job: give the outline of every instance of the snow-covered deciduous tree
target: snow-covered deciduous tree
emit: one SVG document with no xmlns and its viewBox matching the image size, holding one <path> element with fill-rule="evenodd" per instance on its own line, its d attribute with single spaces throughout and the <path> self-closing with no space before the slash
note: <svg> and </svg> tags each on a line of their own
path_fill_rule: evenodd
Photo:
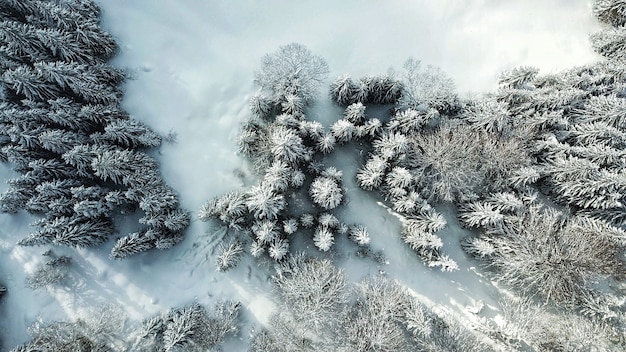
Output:
<svg viewBox="0 0 626 352">
<path fill-rule="evenodd" d="M 341 306 L 347 299 L 346 290 L 347 282 L 343 271 L 335 267 L 333 263 L 326 259 L 308 259 L 301 256 L 297 256 L 286 263 L 282 273 L 274 277 L 274 281 L 279 290 L 279 294 L 286 308 L 293 314 L 295 321 L 308 329 L 316 330 L 326 328 L 335 320 L 334 318 Z"/>
<path fill-rule="evenodd" d="M 347 344 L 351 349 L 359 351 L 385 351 L 416 350 L 417 348 L 406 334 L 401 323 L 407 302 L 407 296 L 400 286 L 386 279 L 380 278 L 375 278 L 359 284 L 356 292 L 357 301 L 352 306 L 345 323 Z"/>
<path fill-rule="evenodd" d="M 285 102 L 287 96 L 292 95 L 300 98 L 305 104 L 310 102 L 315 96 L 321 84 L 327 76 L 329 71 L 327 64 L 322 58 L 314 55 L 303 45 L 296 43 L 292 43 L 281 47 L 276 52 L 271 54 L 267 54 L 263 59 L 261 70 L 256 72 L 255 80 L 258 85 L 272 95 L 273 100 L 280 103 Z"/>
<path fill-rule="evenodd" d="M 343 193 L 336 179 L 327 177 L 320 176 L 315 179 L 310 186 L 309 193 L 314 203 L 326 210 L 334 209 L 340 204 L 343 199 Z"/>
<path fill-rule="evenodd" d="M 483 258 L 498 273 L 494 275 L 498 280 L 518 288 L 530 296 L 536 296 L 542 300 L 568 306 L 595 290 L 586 284 L 593 277 L 610 277 L 623 274 L 623 262 L 616 257 L 616 249 L 620 242 L 613 237 L 605 234 L 619 230 L 604 222 L 582 216 L 569 216 L 550 207 L 535 204 L 514 215 L 510 215 L 494 225 L 489 221 L 485 221 L 486 234 L 468 242 L 466 246 L 468 252 Z"/>
<path fill-rule="evenodd" d="M 408 59 L 404 66 L 406 72 L 403 81 L 403 87 L 401 96 L 398 102 L 401 108 L 412 108 L 416 109 L 423 104 L 433 108 L 441 112 L 453 112 L 458 109 L 460 104 L 455 89 L 454 82 L 440 69 L 429 65 L 425 69 L 421 67 L 420 61 L 413 59 Z"/>
</svg>

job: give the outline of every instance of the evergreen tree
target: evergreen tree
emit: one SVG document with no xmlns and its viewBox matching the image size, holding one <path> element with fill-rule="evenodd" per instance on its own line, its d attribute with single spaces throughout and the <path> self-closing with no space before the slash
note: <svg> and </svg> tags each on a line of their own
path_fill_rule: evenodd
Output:
<svg viewBox="0 0 626 352">
<path fill-rule="evenodd" d="M 309 190 L 309 194 L 310 194 L 314 203 L 326 210 L 333 209 L 339 205 L 343 199 L 343 193 L 338 183 L 335 179 L 326 177 L 317 177 L 312 183 Z"/>
<path fill-rule="evenodd" d="M 217 258 L 216 263 L 217 271 L 226 271 L 235 266 L 236 266 L 244 250 L 243 243 L 238 241 L 232 241 L 229 245 L 221 247 L 221 254 Z"/>
<path fill-rule="evenodd" d="M 594 13 L 599 20 L 605 23 L 612 25 L 616 27 L 623 26 L 626 22 L 626 5 L 623 1 L 619 0 L 596 0 L 594 3 L 594 7 L 593 9 Z"/>
<path fill-rule="evenodd" d="M 525 88 L 526 85 L 534 80 L 539 71 L 536 67 L 522 66 L 503 73 L 502 74 L 499 80 L 500 85 L 504 87 L 516 89 Z"/>
</svg>

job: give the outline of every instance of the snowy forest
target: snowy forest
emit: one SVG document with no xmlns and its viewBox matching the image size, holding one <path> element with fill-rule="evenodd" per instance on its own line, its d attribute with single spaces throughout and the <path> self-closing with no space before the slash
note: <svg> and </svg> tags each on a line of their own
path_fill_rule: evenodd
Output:
<svg viewBox="0 0 626 352">
<path fill-rule="evenodd" d="M 181 116 L 152 126 L 127 100 L 129 86 L 154 70 L 132 71 L 115 59 L 134 48 L 121 45 L 106 21 L 106 5 L 92 0 L 0 0 L 0 159 L 7 169 L 0 199 L 3 227 L 0 232 L 0 349 L 15 352 L 58 351 L 626 351 L 626 1 L 596 0 L 589 9 L 601 30 L 588 36 L 590 48 L 598 55 L 595 62 L 547 73 L 534 66 L 519 65 L 500 73 L 497 90 L 483 94 L 458 93 L 455 81 L 441 68 L 408 56 L 401 67 L 364 75 L 352 73 L 350 67 L 331 68 L 326 59 L 301 42 L 282 43 L 262 57 L 245 57 L 254 66 L 252 90 L 220 92 L 235 95 L 236 110 L 233 135 L 192 147 L 188 153 L 218 153 L 217 144 L 230 143 L 236 152 L 223 157 L 238 165 L 227 176 L 198 170 L 198 182 L 225 185 L 212 194 L 199 194 L 205 204 L 194 209 L 185 198 L 193 189 L 170 172 L 183 163 L 202 164 L 200 157 L 177 160 L 172 151 L 186 141 L 176 134 L 186 126 Z M 151 105 L 148 94 L 139 104 Z M 346 73 L 330 77 L 337 69 Z"/>
</svg>

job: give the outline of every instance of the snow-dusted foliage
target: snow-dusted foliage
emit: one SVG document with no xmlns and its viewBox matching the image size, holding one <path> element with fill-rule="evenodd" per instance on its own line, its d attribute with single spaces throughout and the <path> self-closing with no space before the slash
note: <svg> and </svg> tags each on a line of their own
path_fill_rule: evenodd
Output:
<svg viewBox="0 0 626 352">
<path fill-rule="evenodd" d="M 40 245 L 50 243 L 84 247 L 100 245 L 114 234 L 112 217 L 120 205 L 137 206 L 146 213 L 141 222 L 149 226 L 143 233 L 151 233 L 140 241 L 130 235 L 120 238 L 111 253 L 112 258 L 120 258 L 153 248 L 168 248 L 180 241 L 190 217 L 179 209 L 176 195 L 162 180 L 155 160 L 137 149 L 159 146 L 161 137 L 139 121 L 132 119 L 120 108 L 121 86 L 125 76 L 123 72 L 106 64 L 118 49 L 113 38 L 99 27 L 99 8 L 91 1 L 67 1 L 53 2 L 25 0 L 5 3 L 0 10 L 4 21 L 0 25 L 0 41 L 4 47 L 0 81 L 4 93 L 0 108 L 2 155 L 22 176 L 10 181 L 11 186 L 0 198 L 2 211 L 15 212 L 22 209 L 43 218 L 34 225 L 39 229 L 19 243 L 25 245 Z"/>
<path fill-rule="evenodd" d="M 309 190 L 311 196 L 314 203 L 326 210 L 334 209 L 340 204 L 343 198 L 343 193 L 336 179 L 327 177 L 317 177 L 312 183 Z"/>
<path fill-rule="evenodd" d="M 337 269 L 330 260 L 314 260 L 299 256 L 295 256 L 285 264 L 280 273 L 274 279 L 284 306 L 288 308 L 298 323 L 314 330 L 327 327 L 337 313 L 342 304 L 346 302 L 346 290 L 347 282 L 343 271 Z"/>
<path fill-rule="evenodd" d="M 479 342 L 475 336 L 452 317 L 444 314 L 437 314 L 420 302 L 398 283 L 383 277 L 368 278 L 356 285 L 350 284 L 342 270 L 338 269 L 329 260 L 311 259 L 298 255 L 281 264 L 278 274 L 274 277 L 283 309 L 273 314 L 268 326 L 255 334 L 251 341 L 251 351 L 315 351 L 324 350 L 369 351 L 447 350 L 457 351 L 492 351 L 491 347 Z"/>
<path fill-rule="evenodd" d="M 273 100 L 278 103 L 285 104 L 289 104 L 287 97 L 292 96 L 301 99 L 302 103 L 308 103 L 314 98 L 318 89 L 328 74 L 329 70 L 325 61 L 320 57 L 313 55 L 307 48 L 300 44 L 296 43 L 292 43 L 284 46 L 281 46 L 277 52 L 271 54 L 267 54 L 263 59 L 261 70 L 256 73 L 255 81 L 261 88 L 271 94 Z"/>
<path fill-rule="evenodd" d="M 526 66 L 522 66 L 502 73 L 499 80 L 499 83 L 502 87 L 518 89 L 527 88 L 527 84 L 529 84 L 537 75 L 539 71 L 537 68 L 533 67 Z"/>
<path fill-rule="evenodd" d="M 438 267 L 444 271 L 454 271 L 457 265 L 448 257 L 442 254 L 442 241 L 435 233 L 445 227 L 446 220 L 430 206 L 428 202 L 453 202 L 471 199 L 480 193 L 507 188 L 516 171 L 528 166 L 530 162 L 523 140 L 517 137 L 501 137 L 502 133 L 512 128 L 506 106 L 496 102 L 492 104 L 485 104 L 459 110 L 469 116 L 469 111 L 486 115 L 503 114 L 505 120 L 485 123 L 476 118 L 464 120 L 449 120 L 440 117 L 440 112 L 420 106 L 397 111 L 372 141 L 373 150 L 365 163 L 357 173 L 356 178 L 361 189 L 381 191 L 393 210 L 403 219 L 403 239 L 432 267 Z"/>
<path fill-rule="evenodd" d="M 594 13 L 599 20 L 605 23 L 618 27 L 623 26 L 626 22 L 626 3 L 621 0 L 596 0 L 594 3 L 594 7 L 593 9 Z"/>
<path fill-rule="evenodd" d="M 195 303 L 146 319 L 141 326 L 133 331 L 125 329 L 126 316 L 120 307 L 110 305 L 91 311 L 83 317 L 73 322 L 47 322 L 39 321 L 29 328 L 29 332 L 32 337 L 30 341 L 13 349 L 12 352 L 20 352 L 95 351 L 208 351 L 219 345 L 227 335 L 238 333 L 239 303 L 227 301 L 218 303 L 213 311 L 209 311 L 202 305 Z"/>
<path fill-rule="evenodd" d="M 251 161 L 253 171 L 258 174 L 260 182 L 241 192 L 234 192 L 212 199 L 204 205 L 199 214 L 201 221 L 218 220 L 237 232 L 238 241 L 253 241 L 247 248 L 256 259 L 266 255 L 277 261 L 283 261 L 289 253 L 290 237 L 297 233 L 305 232 L 319 250 L 329 251 L 337 234 L 347 234 L 347 227 L 343 233 L 339 233 L 339 221 L 330 214 L 321 214 L 318 219 L 314 214 L 304 215 L 303 205 L 312 205 L 326 211 L 336 209 L 345 199 L 342 183 L 342 171 L 324 164 L 324 156 L 333 152 L 337 143 L 346 143 L 356 138 L 376 136 L 381 128 L 380 120 L 366 118 L 364 105 L 360 103 L 350 104 L 345 113 L 345 126 L 334 124 L 327 132 L 321 122 L 306 120 L 306 107 L 312 97 L 314 85 L 318 85 L 323 77 L 314 72 L 326 66 L 320 60 L 297 43 L 280 48 L 278 53 L 266 56 L 257 81 L 263 89 L 287 89 L 298 90 L 284 95 L 278 103 L 261 94 L 253 96 L 250 104 L 253 116 L 244 122 L 238 138 L 240 152 Z M 293 70 L 293 77 L 280 77 L 285 81 L 274 87 L 267 84 L 277 68 L 267 66 L 280 65 L 288 66 L 286 70 Z M 298 80 L 311 78 L 304 96 L 298 92 L 303 81 Z M 307 187 L 307 192 L 302 191 L 303 186 Z M 361 241 L 365 241 L 365 237 L 360 235 Z M 310 199 L 303 198 L 308 193 Z M 310 73 L 303 72 L 310 69 Z"/>
<path fill-rule="evenodd" d="M 500 195 L 482 202 L 472 203 L 465 208 L 460 217 L 468 226 L 480 227 L 485 230 L 484 234 L 468 240 L 465 245 L 466 251 L 487 262 L 490 268 L 496 271 L 495 279 L 515 287 L 530 296 L 536 296 L 545 301 L 575 307 L 586 296 L 598 294 L 588 283 L 601 278 L 616 278 L 623 275 L 625 266 L 620 254 L 626 232 L 605 222 L 580 215 L 572 216 L 548 207 L 533 203 L 525 203 L 510 193 L 508 196 Z"/>
<path fill-rule="evenodd" d="M 141 351 L 205 351 L 211 349 L 220 344 L 226 336 L 236 333 L 239 329 L 237 323 L 239 312 L 239 302 L 218 302 L 213 312 L 208 311 L 205 307 L 197 303 L 193 303 L 184 307 L 172 309 L 166 314 L 158 315 L 145 320 L 138 334 L 132 350 Z"/>
<path fill-rule="evenodd" d="M 125 313 L 120 307 L 109 305 L 98 309 L 93 309 L 78 320 L 71 322 L 46 322 L 39 320 L 29 327 L 28 331 L 31 336 L 31 340 L 14 348 L 11 352 L 33 352 L 38 351 L 45 352 L 68 351 L 114 351 L 127 350 L 128 346 L 125 340 L 124 331 Z"/>
<path fill-rule="evenodd" d="M 29 275 L 26 283 L 29 288 L 35 289 L 50 285 L 60 285 L 68 277 L 70 268 L 72 267 L 72 261 L 70 257 L 66 256 L 62 256 L 56 257 L 51 251 L 47 251 L 43 255 L 49 258 L 46 262 L 39 265 L 32 274 Z"/>
<path fill-rule="evenodd" d="M 216 264 L 216 269 L 219 271 L 226 271 L 237 265 L 238 262 L 241 256 L 244 251 L 244 244 L 239 241 L 234 241 L 226 246 L 222 246 L 220 255 L 217 257 Z"/>
<path fill-rule="evenodd" d="M 396 79 L 392 74 L 371 77 L 371 76 L 362 77 L 359 81 L 354 82 L 348 74 L 339 77 L 331 84 L 330 91 L 330 95 L 332 100 L 341 105 L 346 106 L 357 103 L 368 104 L 393 104 L 397 102 L 401 95 L 404 87 L 401 81 Z"/>
<path fill-rule="evenodd" d="M 506 298 L 499 303 L 502 308 L 502 320 L 497 323 L 483 323 L 478 328 L 508 347 L 518 350 L 524 345 L 535 350 L 543 350 L 547 347 L 551 349 L 572 350 L 590 350 L 617 351 L 623 349 L 623 345 L 615 342 L 620 340 L 621 331 L 607 324 L 597 324 L 586 317 L 582 317 L 576 314 L 559 312 L 547 309 L 544 305 L 538 305 L 530 299 Z"/>
<path fill-rule="evenodd" d="M 356 243 L 361 246 L 365 246 L 369 244 L 370 240 L 370 236 L 369 233 L 365 227 L 361 225 L 354 225 L 356 226 L 352 226 L 349 230 L 349 235 L 351 240 L 352 240 Z"/>
<path fill-rule="evenodd" d="M 454 113 L 460 106 L 459 99 L 455 91 L 454 82 L 440 68 L 432 66 L 422 67 L 420 61 L 411 58 L 404 64 L 405 74 L 403 78 L 403 88 L 398 103 L 402 108 L 417 108 L 421 105 L 433 108 L 443 113 Z"/>
<path fill-rule="evenodd" d="M 316 228 L 314 233 L 313 240 L 315 245 L 320 251 L 325 252 L 329 251 L 334 243 L 334 235 L 331 229 L 325 226 L 320 226 Z"/>
</svg>

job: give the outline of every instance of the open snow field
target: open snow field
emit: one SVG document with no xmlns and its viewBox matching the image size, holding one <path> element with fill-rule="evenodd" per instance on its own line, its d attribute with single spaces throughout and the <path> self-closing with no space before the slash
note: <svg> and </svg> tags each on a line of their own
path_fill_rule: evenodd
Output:
<svg viewBox="0 0 626 352">
<path fill-rule="evenodd" d="M 102 0 L 103 27 L 114 35 L 121 49 L 113 64 L 128 71 L 132 77 L 127 83 L 123 107 L 132 115 L 162 134 L 174 132 L 178 142 L 164 144 L 157 152 L 165 181 L 180 193 L 182 206 L 195 214 L 206 200 L 254 181 L 242 157 L 238 155 L 235 138 L 240 124 L 249 113 L 247 101 L 254 92 L 253 75 L 263 55 L 291 42 L 299 42 L 327 61 L 331 70 L 329 81 L 344 72 L 356 77 L 384 72 L 391 67 L 399 69 L 409 56 L 440 67 L 454 79 L 461 94 L 482 93 L 496 89 L 499 72 L 520 65 L 533 65 L 546 72 L 597 61 L 587 37 L 599 29 L 588 0 L 440 1 L 294 1 L 282 0 L 260 1 L 134 0 Z M 271 288 L 266 271 L 255 268 L 254 261 L 247 257 L 233 270 L 225 274 L 215 272 L 215 251 L 223 232 L 217 227 L 194 220 L 183 243 L 166 252 L 152 251 L 120 262 L 107 259 L 111 242 L 96 250 L 53 249 L 57 254 L 68 254 L 75 260 L 72 275 L 78 289 L 66 290 L 62 288 L 33 290 L 25 288 L 25 278 L 42 259 L 42 249 L 17 247 L 13 243 L 29 234 L 29 216 L 1 214 L 0 230 L 4 233 L 0 242 L 0 274 L 10 291 L 0 308 L 0 329 L 6 336 L 4 350 L 28 339 L 26 328 L 38 318 L 60 320 L 77 317 L 89 308 L 108 302 L 121 305 L 130 318 L 137 319 L 196 300 L 209 306 L 219 299 L 235 299 L 243 302 L 243 341 L 253 325 L 266 322 L 273 309 Z M 349 204 L 338 212 L 344 221 L 364 224 L 372 235 L 372 249 L 383 251 L 388 264 L 358 259 L 348 252 L 338 260 L 355 281 L 382 270 L 412 289 L 426 301 L 460 313 L 480 300 L 495 306 L 497 292 L 488 281 L 477 274 L 457 243 L 462 234 L 452 209 L 438 209 L 448 219 L 448 226 L 441 234 L 445 250 L 461 267 L 456 273 L 442 273 L 426 268 L 398 236 L 400 225 L 396 218 L 352 181 L 360 162 L 354 150 L 343 148 L 335 164 L 343 169 Z M 308 115 L 327 124 L 341 115 L 341 109 L 332 105 L 324 90 Z M 241 350 L 244 342 L 230 341 L 224 350 Z M 3 164 L 0 173 L 5 180 L 14 174 Z"/>
</svg>

